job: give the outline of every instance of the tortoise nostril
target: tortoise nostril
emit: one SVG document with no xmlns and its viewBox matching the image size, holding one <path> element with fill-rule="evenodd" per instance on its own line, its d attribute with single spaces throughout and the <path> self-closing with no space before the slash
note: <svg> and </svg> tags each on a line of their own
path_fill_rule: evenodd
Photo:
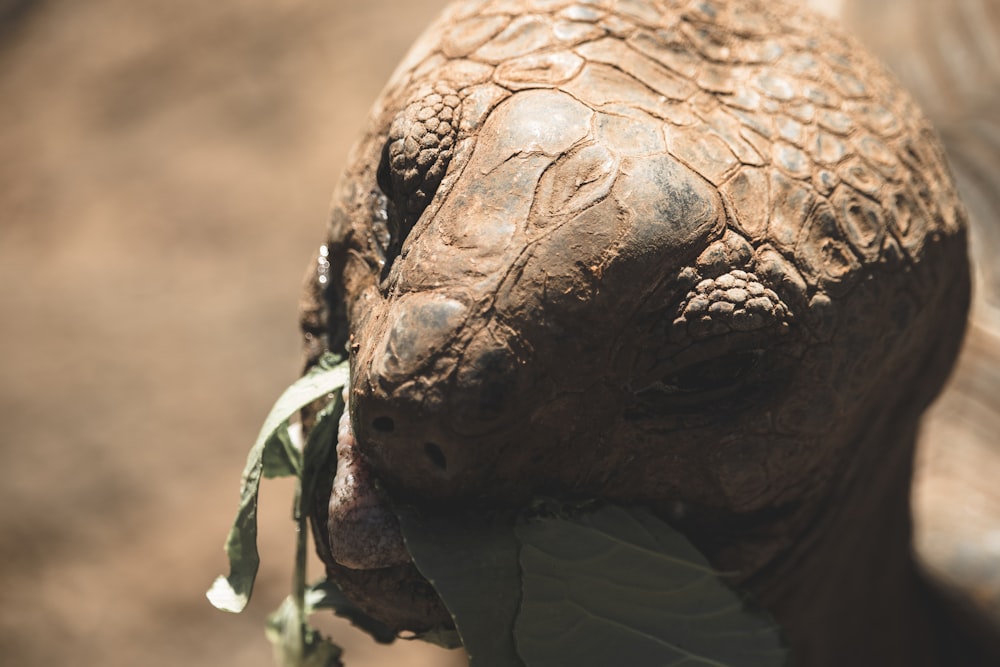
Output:
<svg viewBox="0 0 1000 667">
<path fill-rule="evenodd" d="M 444 454 L 440 447 L 433 443 L 427 442 L 424 446 L 425 453 L 434 465 L 442 470 L 446 470 L 447 466 L 447 462 Z"/>
<path fill-rule="evenodd" d="M 395 427 L 394 421 L 391 417 L 381 416 L 372 420 L 372 428 L 376 431 L 383 433 L 389 433 L 393 432 Z"/>
</svg>

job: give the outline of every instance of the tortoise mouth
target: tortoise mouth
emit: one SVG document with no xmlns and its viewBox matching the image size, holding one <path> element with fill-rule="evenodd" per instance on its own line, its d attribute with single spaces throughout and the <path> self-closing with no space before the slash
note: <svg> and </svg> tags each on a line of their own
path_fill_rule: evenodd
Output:
<svg viewBox="0 0 1000 667">
<path fill-rule="evenodd" d="M 337 584 L 347 599 L 368 616 L 384 625 L 395 634 L 410 632 L 420 635 L 436 630 L 455 630 L 454 621 L 430 582 L 422 576 L 412 562 L 386 568 L 358 570 L 327 562 L 326 566 L 328 578 Z"/>
<path fill-rule="evenodd" d="M 430 582 L 419 572 L 406 549 L 398 519 L 374 475 L 360 453 L 351 425 L 345 388 L 345 409 L 338 427 L 336 451 L 336 470 L 325 514 L 325 530 L 317 531 L 323 544 L 320 550 L 330 578 L 358 608 L 398 633 L 405 631 L 423 633 L 438 629 L 454 629 L 453 620 Z"/>
<path fill-rule="evenodd" d="M 327 531 L 330 541 L 330 552 L 334 561 L 344 567 L 356 570 L 380 569 L 402 565 L 410 562 L 397 518 L 379 489 L 376 479 L 358 450 L 358 445 L 351 424 L 345 390 L 345 409 L 338 426 L 336 450 L 336 470 L 327 510 Z"/>
</svg>

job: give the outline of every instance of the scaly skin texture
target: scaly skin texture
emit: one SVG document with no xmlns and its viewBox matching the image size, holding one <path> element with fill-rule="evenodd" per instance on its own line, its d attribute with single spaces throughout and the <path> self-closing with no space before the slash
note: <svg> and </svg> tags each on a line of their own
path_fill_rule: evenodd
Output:
<svg viewBox="0 0 1000 667">
<path fill-rule="evenodd" d="M 343 479 L 315 505 L 314 526 L 329 572 L 362 607 L 398 629 L 422 630 L 450 623 L 434 593 L 404 558 L 336 559 L 330 543 L 379 543 L 392 518 L 375 493 L 424 505 L 477 502 L 512 508 L 537 494 L 648 505 L 683 529 L 720 569 L 734 573 L 783 623 L 798 665 L 954 664 L 979 658 L 919 579 L 910 557 L 909 488 L 916 424 L 950 370 L 964 329 L 969 290 L 963 213 L 934 133 L 912 101 L 863 50 L 820 18 L 782 2 L 497 0 L 454 4 L 421 38 L 380 97 L 338 189 L 327 244 L 310 274 L 302 307 L 307 357 L 348 346 L 351 356 L 350 414 L 354 432 L 345 464 L 379 484 L 353 501 Z"/>
</svg>

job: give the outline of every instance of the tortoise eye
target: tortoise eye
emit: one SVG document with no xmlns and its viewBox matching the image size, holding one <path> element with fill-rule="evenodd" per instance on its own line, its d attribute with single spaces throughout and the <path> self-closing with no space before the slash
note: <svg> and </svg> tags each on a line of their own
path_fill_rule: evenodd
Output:
<svg viewBox="0 0 1000 667">
<path fill-rule="evenodd" d="M 713 396 L 726 395 L 737 390 L 749 381 L 754 380 L 755 372 L 761 367 L 765 350 L 755 349 L 735 352 L 692 365 L 666 377 L 660 383 L 660 390 L 667 393 L 692 395 L 697 394 L 709 394 Z"/>
<path fill-rule="evenodd" d="M 686 411 L 712 405 L 721 401 L 731 407 L 759 394 L 758 390 L 772 378 L 768 349 L 743 349 L 694 363 L 672 372 L 634 394 L 635 398 L 645 408 L 639 412 L 653 414 Z"/>
<path fill-rule="evenodd" d="M 398 208 L 394 201 L 392 180 L 389 168 L 388 143 L 383 148 L 380 162 L 376 174 L 377 190 L 373 190 L 370 196 L 371 223 L 375 249 L 378 254 L 379 265 L 384 274 L 391 266 L 393 261 L 399 253 L 405 235 L 401 233 L 400 217 Z"/>
<path fill-rule="evenodd" d="M 376 174 L 376 178 L 377 186 L 387 198 L 392 199 L 393 195 L 393 182 L 391 176 L 389 163 L 390 157 L 389 148 L 390 144 L 387 142 L 382 149 L 379 163 Z"/>
</svg>

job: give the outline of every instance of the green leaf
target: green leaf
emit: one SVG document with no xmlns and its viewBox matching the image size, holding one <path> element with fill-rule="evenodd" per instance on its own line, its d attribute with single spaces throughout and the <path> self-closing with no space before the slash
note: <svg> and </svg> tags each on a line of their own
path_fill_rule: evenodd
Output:
<svg viewBox="0 0 1000 667">
<path fill-rule="evenodd" d="M 433 644 L 446 649 L 455 649 L 462 648 L 464 645 L 459 634 L 455 629 L 445 628 L 435 628 L 408 638 L 408 640 L 418 640 Z"/>
<path fill-rule="evenodd" d="M 606 505 L 595 512 L 541 516 L 519 520 L 514 531 L 521 544 L 522 598 L 514 632 L 518 652 L 528 665 L 573 665 L 581 667 L 614 664 L 708 666 L 770 667 L 786 664 L 786 654 L 777 625 L 771 619 L 747 609 L 744 599 L 724 582 L 686 538 L 646 510 Z"/>
<path fill-rule="evenodd" d="M 265 632 L 273 648 L 276 663 L 281 667 L 343 667 L 340 658 L 342 651 L 339 647 L 325 639 L 321 634 L 307 624 L 308 610 L 301 609 L 293 596 L 289 596 L 277 610 L 269 616 Z"/>
<path fill-rule="evenodd" d="M 288 421 L 283 421 L 266 441 L 262 450 L 261 460 L 262 464 L 262 473 L 265 478 L 273 478 L 289 476 L 300 476 L 302 468 L 302 454 L 293 442 L 290 434 Z"/>
<path fill-rule="evenodd" d="M 259 564 L 257 545 L 257 504 L 260 481 L 264 473 L 266 459 L 268 476 L 294 474 L 302 468 L 301 459 L 288 435 L 288 420 L 304 406 L 331 393 L 338 395 L 348 380 L 348 363 L 328 353 L 307 375 L 299 379 L 284 392 L 270 412 L 249 454 L 242 478 L 239 508 L 225 545 L 230 564 L 230 575 L 216 579 L 207 595 L 210 602 L 221 610 L 237 613 L 245 608 L 250 598 Z"/>
<path fill-rule="evenodd" d="M 277 611 L 269 617 L 267 635 L 273 646 L 276 660 L 281 667 L 325 667 L 340 666 L 341 649 L 320 635 L 308 622 L 309 616 L 315 609 L 316 595 L 306 585 L 308 536 L 307 507 L 311 502 L 317 481 L 322 476 L 321 471 L 327 469 L 335 452 L 336 428 L 345 407 L 341 392 L 337 392 L 327 405 L 316 414 L 314 423 L 297 466 L 300 473 L 296 492 L 294 510 L 297 532 L 296 547 L 291 594 Z"/>
<path fill-rule="evenodd" d="M 406 545 L 418 570 L 435 588 L 454 619 L 459 634 L 469 656 L 470 667 L 524 667 L 513 644 L 513 624 L 520 597 L 520 575 L 518 565 L 518 547 L 511 522 L 488 518 L 471 512 L 446 516 L 426 516 L 409 507 L 396 507 Z"/>
<path fill-rule="evenodd" d="M 345 407 L 342 392 L 338 391 L 331 401 L 317 413 L 302 454 L 300 481 L 303 503 L 310 505 L 315 497 L 317 483 L 324 475 L 336 470 L 336 451 L 337 431 L 340 419 Z"/>
</svg>

